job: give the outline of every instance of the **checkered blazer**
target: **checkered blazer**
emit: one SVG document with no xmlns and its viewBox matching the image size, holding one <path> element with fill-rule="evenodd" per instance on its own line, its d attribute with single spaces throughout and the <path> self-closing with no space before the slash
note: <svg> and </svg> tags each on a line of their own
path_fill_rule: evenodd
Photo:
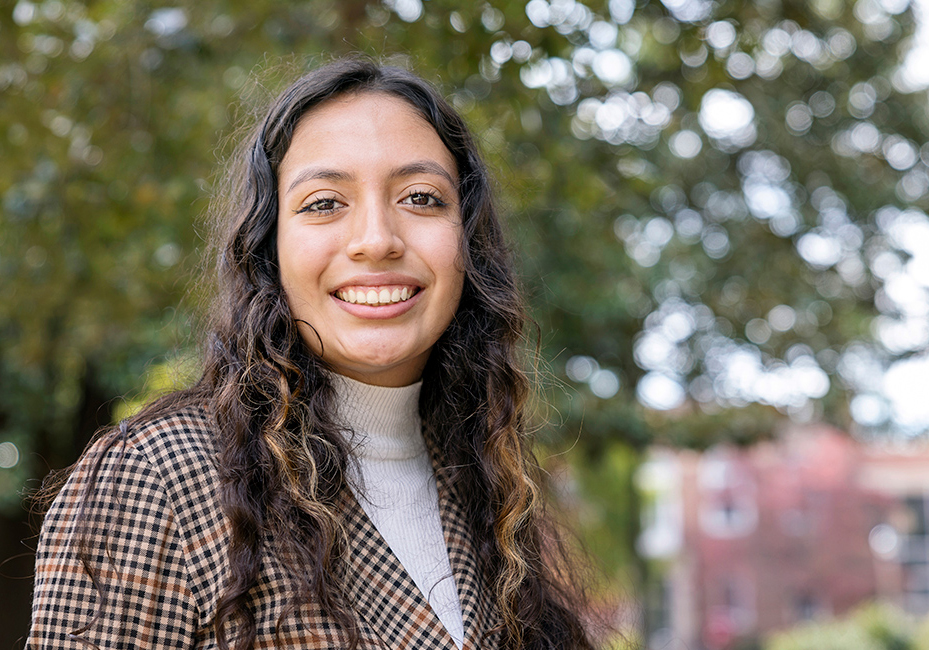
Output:
<svg viewBox="0 0 929 650">
<path fill-rule="evenodd" d="M 199 648 L 217 648 L 212 625 L 216 604 L 226 582 L 229 525 L 219 503 L 215 448 L 209 420 L 201 409 L 189 408 L 131 431 L 126 447 L 119 443 L 106 451 L 95 483 L 114 487 L 92 493 L 84 520 L 90 524 L 89 564 L 108 594 L 104 603 L 74 548 L 75 517 L 92 462 L 102 447 L 98 442 L 83 458 L 53 504 L 44 522 L 37 554 L 32 626 L 26 648 Z M 413 581 L 348 490 L 343 491 L 342 504 L 349 539 L 346 557 L 347 593 L 360 623 L 362 648 L 417 649 L 456 649 L 453 641 Z M 278 558 L 266 550 L 250 603 L 257 620 L 256 648 L 342 649 L 347 643 L 344 635 L 313 601 L 277 622 L 294 588 Z M 465 649 L 498 648 L 499 634 L 487 634 L 499 620 L 454 488 L 436 471 L 441 518 L 464 621 Z"/>
</svg>

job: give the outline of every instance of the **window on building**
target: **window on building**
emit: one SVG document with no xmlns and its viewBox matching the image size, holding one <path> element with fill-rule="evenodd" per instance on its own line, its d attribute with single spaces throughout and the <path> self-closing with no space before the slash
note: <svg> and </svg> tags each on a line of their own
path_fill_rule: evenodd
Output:
<svg viewBox="0 0 929 650">
<path fill-rule="evenodd" d="M 809 621 L 815 619 L 819 611 L 817 600 L 810 592 L 804 591 L 796 595 L 794 602 L 794 607 L 796 614 L 796 620 L 801 621 Z"/>
<path fill-rule="evenodd" d="M 701 461 L 699 472 L 699 482 L 701 490 L 700 509 L 700 522 L 705 533 L 714 537 L 736 537 L 751 534 L 757 526 L 758 514 L 755 492 L 755 482 L 749 471 L 732 454 L 717 451 L 707 453 Z"/>
<path fill-rule="evenodd" d="M 904 607 L 912 613 L 922 615 L 929 613 L 929 530 L 927 530 L 927 509 L 929 502 L 924 495 L 912 495 L 905 498 L 906 522 L 903 528 L 900 562 L 903 575 Z"/>
</svg>

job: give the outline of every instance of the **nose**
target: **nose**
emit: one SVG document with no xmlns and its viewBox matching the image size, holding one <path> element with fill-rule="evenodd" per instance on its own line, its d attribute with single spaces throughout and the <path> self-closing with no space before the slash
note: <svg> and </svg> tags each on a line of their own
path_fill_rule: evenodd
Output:
<svg viewBox="0 0 929 650">
<path fill-rule="evenodd" d="M 352 216 L 352 230 L 346 253 L 353 259 L 362 259 L 379 260 L 400 258 L 404 253 L 404 244 L 394 211 L 380 201 L 373 200 L 362 203 Z"/>
</svg>

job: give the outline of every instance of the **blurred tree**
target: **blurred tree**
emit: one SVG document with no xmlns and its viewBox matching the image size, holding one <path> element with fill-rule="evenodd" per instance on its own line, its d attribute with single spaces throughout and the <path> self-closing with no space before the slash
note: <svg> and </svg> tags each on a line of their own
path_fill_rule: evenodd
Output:
<svg viewBox="0 0 929 650">
<path fill-rule="evenodd" d="M 560 421 L 545 432 L 551 445 L 581 429 L 590 457 L 625 453 L 654 439 L 699 448 L 724 439 L 746 442 L 768 434 L 778 419 L 824 417 L 849 426 L 849 402 L 861 425 L 920 427 L 920 413 L 892 420 L 895 395 L 882 392 L 883 372 L 898 359 L 916 358 L 929 339 L 929 229 L 925 97 L 899 67 L 915 27 L 908 0 L 761 0 L 750 3 L 721 0 L 492 0 L 476 3 L 429 0 L 198 1 L 159 5 L 140 0 L 21 0 L 0 10 L 0 198 L 0 337 L 0 507 L 15 511 L 24 480 L 71 462 L 97 426 L 111 420 L 114 397 L 138 389 L 150 360 L 185 352 L 199 294 L 190 284 L 201 244 L 196 225 L 210 195 L 216 158 L 234 127 L 299 68 L 351 50 L 392 56 L 440 82 L 474 127 L 499 179 L 552 376 L 565 383 L 553 395 Z M 912 394 L 911 364 L 897 377 Z M 297 63 L 277 68 L 280 56 Z"/>
</svg>

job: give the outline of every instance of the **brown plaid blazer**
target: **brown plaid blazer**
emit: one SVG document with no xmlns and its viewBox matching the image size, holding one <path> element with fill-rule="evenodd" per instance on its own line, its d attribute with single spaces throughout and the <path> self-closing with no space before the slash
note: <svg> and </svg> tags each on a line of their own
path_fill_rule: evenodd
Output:
<svg viewBox="0 0 929 650">
<path fill-rule="evenodd" d="M 130 433 L 127 446 L 115 445 L 104 456 L 96 484 L 112 484 L 113 489 L 95 492 L 86 511 L 90 529 L 89 562 L 107 595 L 104 603 L 77 555 L 74 543 L 75 516 L 97 445 L 81 461 L 49 511 L 43 525 L 37 554 L 32 626 L 26 648 L 216 648 L 212 624 L 216 603 L 227 579 L 228 523 L 219 504 L 213 433 L 202 409 L 190 408 L 152 422 Z M 347 489 L 342 497 L 349 542 L 347 557 L 348 593 L 360 623 L 363 648 L 455 650 L 455 644 L 415 584 Z M 275 555 L 266 551 L 251 602 L 258 625 L 256 648 L 344 649 L 345 634 L 310 601 L 277 623 L 292 591 L 291 581 Z M 487 634 L 499 620 L 454 488 L 436 471 L 441 518 L 464 619 L 465 649 L 498 648 L 499 634 Z"/>
</svg>

